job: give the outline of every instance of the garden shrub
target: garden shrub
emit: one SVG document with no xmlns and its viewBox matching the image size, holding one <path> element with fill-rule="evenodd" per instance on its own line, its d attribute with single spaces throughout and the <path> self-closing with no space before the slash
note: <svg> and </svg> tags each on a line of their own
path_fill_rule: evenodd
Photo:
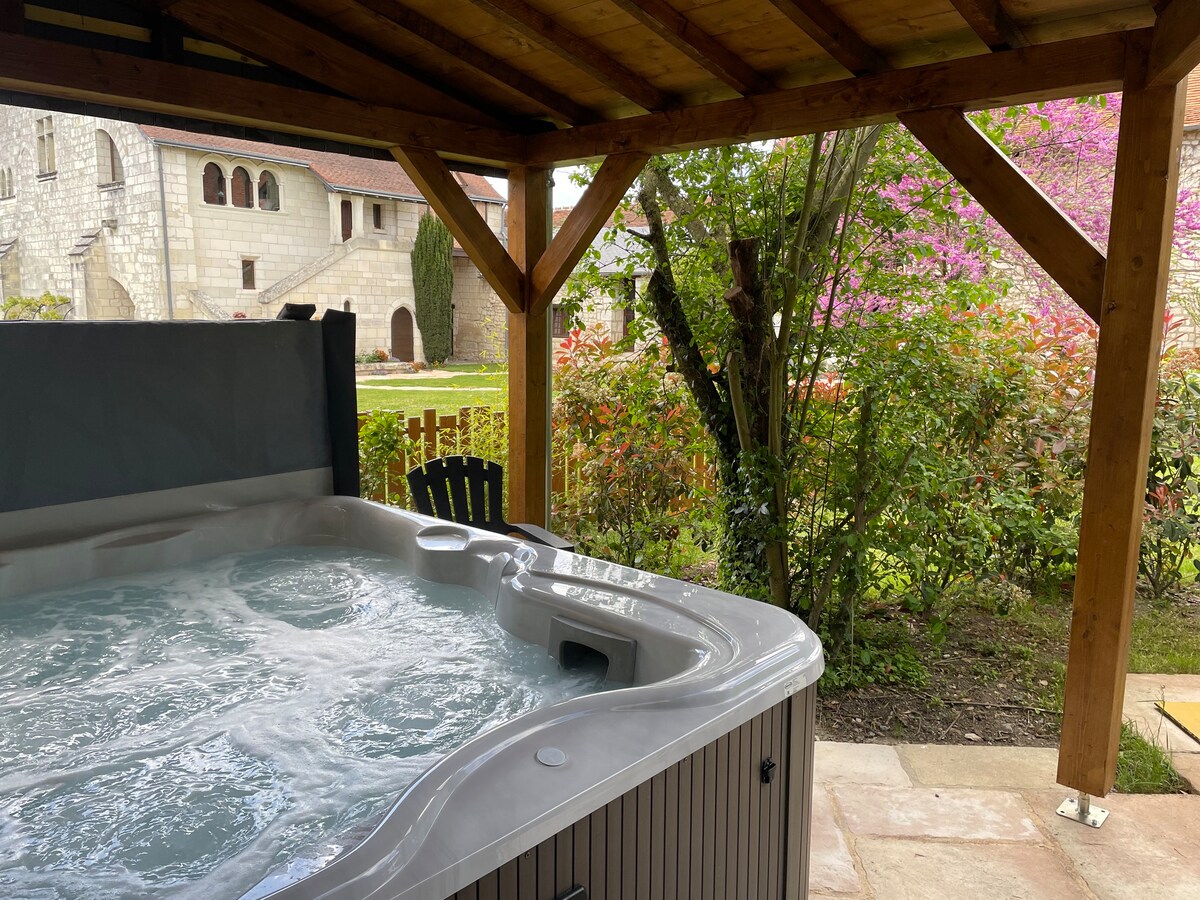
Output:
<svg viewBox="0 0 1200 900">
<path fill-rule="evenodd" d="M 400 505 L 403 474 L 394 471 L 397 465 L 402 465 L 406 455 L 416 452 L 420 442 L 410 438 L 406 431 L 404 418 L 400 413 L 384 410 L 375 410 L 361 420 L 359 432 L 359 456 L 361 491 L 363 497 L 380 498 L 383 502 L 393 505 Z"/>
<path fill-rule="evenodd" d="M 415 303 L 416 323 L 420 331 L 426 359 L 433 365 L 440 365 L 450 356 L 452 340 L 453 238 L 447 226 L 434 215 L 426 214 L 421 217 L 411 255 Z"/>
<path fill-rule="evenodd" d="M 554 424 L 556 456 L 569 458 L 569 491 L 556 498 L 555 527 L 574 535 L 582 552 L 651 570 L 676 572 L 677 541 L 695 517 L 710 518 L 705 501 L 708 494 L 694 468 L 694 458 L 708 449 L 704 431 L 687 392 L 675 375 L 667 371 L 665 346 L 656 343 L 640 351 L 622 353 L 601 331 L 573 331 L 563 343 L 556 357 Z"/>
</svg>

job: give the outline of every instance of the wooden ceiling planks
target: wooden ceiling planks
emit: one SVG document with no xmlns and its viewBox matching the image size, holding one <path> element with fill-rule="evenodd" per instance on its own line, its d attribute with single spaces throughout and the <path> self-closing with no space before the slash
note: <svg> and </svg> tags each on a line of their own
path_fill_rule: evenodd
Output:
<svg viewBox="0 0 1200 900">
<path fill-rule="evenodd" d="M 764 136 L 781 128 L 801 129 L 893 117 L 896 112 L 943 96 L 940 82 L 931 87 L 907 70 L 976 57 L 982 62 L 1010 26 L 1034 45 L 1089 36 L 1138 28 L 1155 21 L 1152 0 L 823 0 L 701 0 L 245 0 L 176 0 L 176 6 L 210 39 L 268 62 L 267 78 L 286 68 L 337 93 L 369 101 L 382 117 L 392 107 L 402 123 L 390 131 L 403 133 L 414 112 L 432 117 L 420 124 L 419 146 L 430 146 L 424 128 L 437 119 L 451 121 L 444 151 L 459 158 L 544 164 L 627 150 L 655 149 Z M 835 44 L 832 55 L 782 11 L 790 6 L 844 18 L 846 30 L 895 71 L 893 95 L 847 79 L 839 58 L 855 72 L 881 68 L 860 45 L 857 59 Z M 246 106 L 213 97 L 211 119 L 244 121 Z M 248 11 L 265 9 L 279 28 L 239 33 Z M 97 0 L 89 9 L 96 21 L 119 17 L 118 0 Z M 1060 73 L 1042 93 L 1048 97 L 1072 82 L 1082 92 L 1087 77 Z M 265 113 L 264 122 L 312 132 L 303 122 Z M 1012 93 L 999 90 L 964 100 L 986 106 Z M 381 130 L 375 122 L 358 138 L 377 147 Z M 470 152 L 471 134 L 482 136 L 478 154 Z M 39 0 L 65 9 L 73 0 Z M 979 16 L 1000 22 L 993 33 Z M 815 37 L 829 46 L 829 34 L 818 29 Z M 498 128 L 469 130 L 496 119 Z M 756 102 L 738 105 L 748 90 Z M 543 135 L 551 123 L 568 127 Z M 498 140 L 501 133 L 511 134 L 516 143 Z M 800 103 L 825 107 L 800 110 Z"/>
<path fill-rule="evenodd" d="M 300 0 L 299 4 L 311 15 L 331 22 L 342 31 L 369 46 L 379 47 L 415 70 L 431 73 L 434 79 L 448 83 L 461 93 L 473 93 L 489 108 L 494 108 L 510 118 L 533 118 L 548 116 L 567 124 L 596 121 L 599 117 L 595 112 L 501 60 L 416 12 L 398 0 Z"/>
</svg>

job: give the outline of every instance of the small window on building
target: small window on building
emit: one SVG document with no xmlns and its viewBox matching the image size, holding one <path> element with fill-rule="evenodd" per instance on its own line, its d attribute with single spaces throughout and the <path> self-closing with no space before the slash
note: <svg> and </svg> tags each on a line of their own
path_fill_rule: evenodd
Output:
<svg viewBox="0 0 1200 900">
<path fill-rule="evenodd" d="M 227 201 L 226 193 L 225 178 L 223 171 L 216 163 L 210 162 L 205 167 L 203 171 L 203 199 L 206 204 L 217 205 L 225 205 Z"/>
<path fill-rule="evenodd" d="M 36 125 L 38 168 L 39 175 L 48 176 L 56 174 L 56 161 L 53 122 L 53 116 L 47 116 L 37 120 Z"/>
<path fill-rule="evenodd" d="M 567 335 L 567 324 L 564 312 L 560 305 L 555 304 L 552 308 L 552 336 L 556 338 L 565 338 Z"/>
<path fill-rule="evenodd" d="M 0 171 L 0 199 L 8 199 L 15 196 L 15 189 L 12 172 L 12 168 L 5 168 Z"/>
<path fill-rule="evenodd" d="M 280 210 L 279 187 L 278 182 L 274 174 L 265 170 L 259 175 L 258 188 L 258 205 L 261 210 L 276 211 Z"/>
<path fill-rule="evenodd" d="M 351 301 L 348 299 L 343 302 L 343 311 L 347 313 L 351 312 Z"/>
<path fill-rule="evenodd" d="M 381 231 L 384 229 L 383 222 L 383 208 L 381 204 L 375 203 L 372 208 L 373 222 L 373 226 L 376 231 Z"/>
<path fill-rule="evenodd" d="M 254 208 L 254 198 L 251 179 L 246 169 L 239 166 L 234 169 L 230 181 L 231 189 L 230 193 L 232 206 L 243 208 Z"/>
<path fill-rule="evenodd" d="M 341 235 L 342 242 L 349 241 L 353 235 L 353 211 L 352 202 L 346 198 L 340 201 Z"/>
<path fill-rule="evenodd" d="M 97 163 L 98 171 L 98 185 L 103 186 L 117 184 L 124 182 L 123 163 L 114 141 L 106 131 L 99 128 L 96 132 Z"/>
<path fill-rule="evenodd" d="M 242 279 L 242 289 L 247 290 L 254 290 L 256 286 L 255 267 L 255 260 L 251 259 L 243 259 L 241 263 Z"/>
</svg>

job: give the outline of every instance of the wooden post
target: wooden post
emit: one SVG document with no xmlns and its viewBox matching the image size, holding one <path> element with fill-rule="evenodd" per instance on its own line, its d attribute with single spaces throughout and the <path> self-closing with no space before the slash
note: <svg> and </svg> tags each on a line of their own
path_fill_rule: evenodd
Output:
<svg viewBox="0 0 1200 900">
<path fill-rule="evenodd" d="M 1122 110 L 1096 372 L 1057 780 L 1079 791 L 1103 797 L 1112 787 L 1115 777 L 1137 569 L 1171 243 L 1177 194 L 1184 93 L 1182 85 L 1146 89 L 1146 51 L 1135 42 L 1129 52 Z"/>
<path fill-rule="evenodd" d="M 522 283 L 525 292 L 522 311 L 508 313 L 509 454 L 508 465 L 509 489 L 509 521 L 548 526 L 550 493 L 550 306 L 537 313 L 531 313 L 531 272 L 550 244 L 551 206 L 550 170 L 542 168 L 518 167 L 510 171 L 508 182 L 508 253 L 524 275 Z"/>
</svg>

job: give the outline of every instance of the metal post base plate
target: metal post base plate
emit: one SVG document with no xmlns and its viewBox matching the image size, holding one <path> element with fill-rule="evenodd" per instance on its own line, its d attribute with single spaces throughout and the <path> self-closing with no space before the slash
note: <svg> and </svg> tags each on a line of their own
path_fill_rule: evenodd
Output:
<svg viewBox="0 0 1200 900">
<path fill-rule="evenodd" d="M 1057 809 L 1057 814 L 1063 817 L 1094 828 L 1100 828 L 1108 817 L 1109 811 L 1091 803 L 1086 813 L 1082 811 L 1078 799 L 1074 797 L 1069 797 Z"/>
</svg>

